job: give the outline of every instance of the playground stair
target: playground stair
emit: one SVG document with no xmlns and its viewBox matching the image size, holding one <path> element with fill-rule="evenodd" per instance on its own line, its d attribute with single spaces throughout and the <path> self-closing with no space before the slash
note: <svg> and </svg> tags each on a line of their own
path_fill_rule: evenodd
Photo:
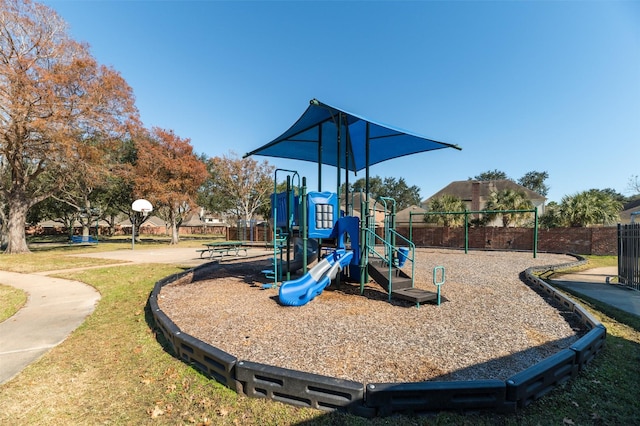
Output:
<svg viewBox="0 0 640 426">
<path fill-rule="evenodd" d="M 436 300 L 438 296 L 437 293 L 431 292 L 413 287 L 411 277 L 398 268 L 393 265 L 391 277 L 391 296 L 395 298 L 413 302 L 419 307 L 421 303 Z M 368 268 L 369 276 L 389 293 L 389 272 L 388 263 L 381 259 L 369 261 Z"/>
<path fill-rule="evenodd" d="M 412 287 L 412 282 L 411 277 L 398 268 L 394 266 L 391 267 L 391 284 L 389 281 L 389 264 L 381 259 L 371 259 L 368 264 L 368 273 L 371 278 L 388 292 L 390 288 L 393 294 L 393 291 Z"/>
</svg>

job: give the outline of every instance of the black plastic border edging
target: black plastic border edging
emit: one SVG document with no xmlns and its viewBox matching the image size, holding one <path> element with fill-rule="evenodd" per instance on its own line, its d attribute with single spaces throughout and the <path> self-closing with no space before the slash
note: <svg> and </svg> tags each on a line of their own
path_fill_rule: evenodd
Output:
<svg viewBox="0 0 640 426">
<path fill-rule="evenodd" d="M 362 383 L 293 370 L 247 361 L 239 361 L 236 368 L 237 380 L 242 383 L 244 391 L 247 396 L 259 398 L 267 398 L 293 405 L 318 409 L 325 411 L 340 409 L 364 416 L 376 414 L 372 410 L 366 411 L 362 404 L 364 397 L 364 387 Z"/>
<path fill-rule="evenodd" d="M 389 416 L 396 412 L 433 413 L 442 411 L 443 407 L 453 410 L 482 409 L 493 409 L 499 412 L 515 412 L 515 402 L 507 401 L 505 382 L 500 380 L 479 380 L 475 381 L 462 381 L 444 382 L 440 381 L 407 383 L 371 383 L 367 385 L 366 405 L 377 408 L 379 416 Z"/>
<path fill-rule="evenodd" d="M 556 386 L 565 382 L 577 374 L 579 366 L 575 363 L 576 353 L 569 349 L 565 349 L 545 359 L 533 366 L 513 376 L 506 381 L 507 387 L 507 398 L 508 400 L 517 402 L 518 407 L 523 407 L 535 400 L 543 396 Z"/>
<path fill-rule="evenodd" d="M 253 397 L 267 398 L 293 405 L 326 410 L 344 410 L 363 417 L 385 416 L 401 412 L 423 413 L 427 412 L 491 410 L 502 413 L 515 411 L 517 407 L 524 407 L 578 374 L 604 347 L 607 329 L 574 300 L 558 291 L 537 276 L 536 272 L 555 270 L 583 264 L 586 260 L 574 254 L 578 261 L 566 264 L 529 268 L 523 273 L 527 282 L 574 314 L 590 331 L 568 347 L 504 381 L 498 380 L 456 381 L 452 382 L 380 383 L 365 384 L 242 360 L 181 331 L 159 307 L 157 301 L 163 286 L 209 265 L 205 264 L 179 274 L 169 276 L 157 282 L 149 298 L 149 305 L 156 324 L 172 347 L 177 357 L 197 368 L 205 374 L 237 392 Z"/>
</svg>

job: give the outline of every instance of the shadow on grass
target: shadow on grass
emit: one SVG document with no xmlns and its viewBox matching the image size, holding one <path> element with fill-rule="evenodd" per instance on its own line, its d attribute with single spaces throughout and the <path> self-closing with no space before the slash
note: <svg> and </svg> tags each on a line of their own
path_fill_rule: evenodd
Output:
<svg viewBox="0 0 640 426">
<path fill-rule="evenodd" d="M 148 297 L 144 310 L 145 316 L 145 320 L 150 329 L 152 330 L 156 340 L 159 343 L 163 350 L 173 357 L 178 359 L 178 355 L 175 351 L 173 346 L 166 338 L 162 331 L 158 326 L 154 318 Z"/>
</svg>

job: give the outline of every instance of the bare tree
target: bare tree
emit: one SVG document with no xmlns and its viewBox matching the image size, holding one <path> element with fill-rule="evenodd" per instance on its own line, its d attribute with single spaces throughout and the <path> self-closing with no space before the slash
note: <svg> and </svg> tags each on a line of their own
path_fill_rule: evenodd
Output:
<svg viewBox="0 0 640 426">
<path fill-rule="evenodd" d="M 232 153 L 227 156 L 211 158 L 208 165 L 210 174 L 209 193 L 206 199 L 206 207 L 213 211 L 229 211 L 239 219 L 250 221 L 259 209 L 269 202 L 268 194 L 273 191 L 273 168 L 266 161 L 260 162 L 250 158 L 239 159 L 236 154 Z"/>
<path fill-rule="evenodd" d="M 634 175 L 629 178 L 628 187 L 629 190 L 634 194 L 640 194 L 640 178 L 638 175 Z"/>
</svg>

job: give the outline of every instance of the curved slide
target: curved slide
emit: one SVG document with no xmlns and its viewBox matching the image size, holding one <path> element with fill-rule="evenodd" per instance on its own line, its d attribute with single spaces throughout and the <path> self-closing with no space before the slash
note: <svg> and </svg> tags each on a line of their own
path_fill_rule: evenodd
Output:
<svg viewBox="0 0 640 426">
<path fill-rule="evenodd" d="M 279 300 L 283 305 L 292 306 L 302 306 L 312 300 L 323 291 L 344 267 L 348 265 L 353 256 L 353 252 L 342 249 L 337 249 L 332 252 L 320 262 L 308 271 L 308 273 L 298 279 L 284 282 L 279 289 Z"/>
</svg>

